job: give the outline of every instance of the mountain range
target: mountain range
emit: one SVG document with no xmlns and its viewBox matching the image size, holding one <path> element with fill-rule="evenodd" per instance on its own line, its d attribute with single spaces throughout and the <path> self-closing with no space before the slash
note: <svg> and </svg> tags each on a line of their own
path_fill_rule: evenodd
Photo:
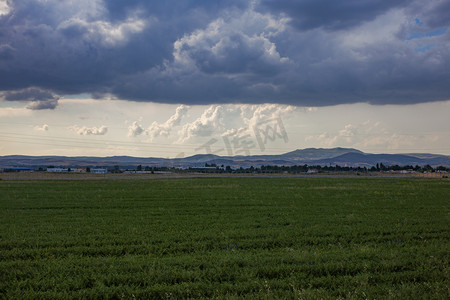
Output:
<svg viewBox="0 0 450 300">
<path fill-rule="evenodd" d="M 305 149 L 298 149 L 294 151 L 278 155 L 227 156 L 220 156 L 209 154 L 199 154 L 184 158 L 176 158 L 170 159 L 162 158 L 121 156 L 103 157 L 85 157 L 49 156 L 26 156 L 20 155 L 0 156 L 0 167 L 31 167 L 35 168 L 40 167 L 56 166 L 75 167 L 90 167 L 95 166 L 110 167 L 118 165 L 122 168 L 133 168 L 139 165 L 153 167 L 160 167 L 164 166 L 185 168 L 192 167 L 203 167 L 206 163 L 211 164 L 230 166 L 233 168 L 267 165 L 282 165 L 286 166 L 297 165 L 336 165 L 354 167 L 371 167 L 379 163 L 387 166 L 396 165 L 404 166 L 407 165 L 419 166 L 430 165 L 434 167 L 439 166 L 450 167 L 450 156 L 424 153 L 402 154 L 377 154 L 365 153 L 359 150 L 351 148 L 309 148 Z"/>
</svg>

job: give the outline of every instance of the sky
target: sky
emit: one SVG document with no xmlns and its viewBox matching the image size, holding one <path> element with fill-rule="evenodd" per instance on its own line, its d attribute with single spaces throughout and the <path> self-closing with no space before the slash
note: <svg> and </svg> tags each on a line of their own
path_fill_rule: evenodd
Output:
<svg viewBox="0 0 450 300">
<path fill-rule="evenodd" d="M 314 147 L 350 147 L 373 153 L 433 153 L 450 155 L 450 8 L 449 0 L 418 1 L 352 0 L 256 0 L 252 1 L 180 0 L 153 1 L 145 0 L 0 0 L 0 155 L 31 155 L 177 157 L 208 153 L 227 155 L 279 154 L 298 149 Z"/>
</svg>

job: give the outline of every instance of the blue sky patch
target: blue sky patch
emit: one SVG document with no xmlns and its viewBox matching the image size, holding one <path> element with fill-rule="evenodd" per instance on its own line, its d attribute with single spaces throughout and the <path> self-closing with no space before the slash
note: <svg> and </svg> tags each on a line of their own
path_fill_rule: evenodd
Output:
<svg viewBox="0 0 450 300">
<path fill-rule="evenodd" d="M 420 38 L 430 37 L 439 36 L 445 34 L 447 30 L 447 28 L 441 28 L 428 32 L 419 32 L 411 34 L 410 36 L 406 38 L 406 40 L 410 40 Z"/>
<path fill-rule="evenodd" d="M 414 49 L 415 53 L 424 53 L 428 51 L 429 50 L 434 47 L 438 47 L 440 45 L 438 44 L 430 44 L 428 45 L 419 45 Z"/>
<path fill-rule="evenodd" d="M 421 21 L 419 21 L 421 20 L 417 18 L 416 17 L 415 22 L 419 27 L 422 27 L 424 23 Z"/>
</svg>

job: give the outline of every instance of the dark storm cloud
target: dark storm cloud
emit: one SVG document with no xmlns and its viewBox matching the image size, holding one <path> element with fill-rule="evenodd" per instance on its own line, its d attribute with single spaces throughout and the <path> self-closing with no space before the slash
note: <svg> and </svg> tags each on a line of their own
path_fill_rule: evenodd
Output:
<svg viewBox="0 0 450 300">
<path fill-rule="evenodd" d="M 166 1 L 120 0 L 38 1 L 34 0 L 8 1 L 9 9 L 0 15 L 0 90 L 12 101 L 31 87 L 36 87 L 53 95 L 90 93 L 96 97 L 111 96 L 129 100 L 201 104 L 225 102 L 234 103 L 278 102 L 299 105 L 328 105 L 357 102 L 404 104 L 450 99 L 450 48 L 448 24 L 449 1 L 355 1 L 308 0 L 298 1 L 273 0 L 254 1 L 170 0 Z M 35 99 L 31 108 L 54 108 L 58 102 L 50 97 L 42 100 Z"/>
<path fill-rule="evenodd" d="M 173 42 L 187 31 L 193 30 L 198 26 L 204 26 L 218 14 L 208 4 L 205 9 L 196 5 L 189 10 L 189 1 L 108 1 L 104 3 L 100 1 L 39 1 L 25 0 L 13 3 L 12 13 L 0 19 L 0 44 L 7 50 L 6 54 L 11 58 L 0 67 L 0 77 L 5 79 L 0 82 L 0 89 L 12 89 L 28 87 L 32 85 L 55 90 L 62 93 L 97 92 L 108 91 L 111 85 L 122 76 L 147 70 L 162 63 L 164 59 L 171 59 L 172 55 Z M 15 49 L 14 53 L 9 48 Z"/>
<path fill-rule="evenodd" d="M 287 0 L 261 0 L 262 8 L 269 11 L 273 11 L 285 13 L 291 17 L 291 21 L 294 26 L 302 30 L 308 29 L 323 28 L 330 30 L 340 30 L 356 26 L 360 24 L 374 19 L 379 15 L 395 7 L 401 6 L 408 1 L 404 0 L 389 1 L 383 0 L 344 0 L 340 1 L 330 0 L 303 0 L 299 1 Z"/>
<path fill-rule="evenodd" d="M 41 101 L 50 99 L 54 99 L 56 98 L 51 92 L 37 88 L 30 88 L 22 90 L 10 92 L 6 92 L 4 95 L 5 100 L 8 101 Z"/>
<path fill-rule="evenodd" d="M 26 89 L 15 91 L 10 91 L 0 94 L 0 97 L 2 97 L 7 101 L 25 101 L 30 103 L 25 107 L 34 110 L 51 109 L 55 109 L 58 104 L 59 97 L 55 95 L 50 91 L 44 90 L 37 88 L 26 88 Z"/>
</svg>

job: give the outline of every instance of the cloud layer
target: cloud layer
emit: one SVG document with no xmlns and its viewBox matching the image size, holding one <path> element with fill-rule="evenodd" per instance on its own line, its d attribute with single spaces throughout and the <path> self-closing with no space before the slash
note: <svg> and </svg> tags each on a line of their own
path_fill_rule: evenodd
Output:
<svg viewBox="0 0 450 300">
<path fill-rule="evenodd" d="M 175 113 L 162 123 L 154 122 L 146 128 L 141 123 L 145 124 L 147 120 L 143 118 L 132 123 L 128 128 L 128 136 L 142 141 L 141 137 L 149 137 L 149 141 L 170 141 L 175 145 L 184 145 L 188 144 L 200 146 L 206 141 L 205 148 L 210 149 L 212 144 L 219 142 L 224 143 L 225 147 L 220 149 L 230 155 L 241 152 L 248 155 L 248 151 L 257 147 L 263 152 L 267 143 L 280 138 L 286 144 L 289 140 L 283 122 L 288 121 L 300 110 L 294 106 L 277 104 L 245 105 L 228 104 L 224 105 L 213 105 L 207 106 L 202 110 L 188 114 L 189 107 L 181 105 L 176 108 Z"/>
<path fill-rule="evenodd" d="M 111 96 L 127 100 L 193 104 L 256 103 L 269 102 L 296 105 L 319 106 L 358 102 L 367 102 L 375 104 L 406 104 L 450 99 L 450 34 L 449 27 L 450 3 L 444 0 L 416 1 L 392 1 L 372 0 L 368 1 L 298 0 L 223 1 L 177 0 L 158 1 L 46 0 L 1 1 L 0 13 L 0 90 L 4 99 L 11 101 L 29 101 L 29 109 L 52 109 L 56 107 L 59 97 L 70 94 L 90 93 L 95 97 Z M 48 95 L 46 99 L 27 97 L 29 91 Z M 157 135 L 165 131 L 156 124 L 152 131 Z"/>
</svg>

